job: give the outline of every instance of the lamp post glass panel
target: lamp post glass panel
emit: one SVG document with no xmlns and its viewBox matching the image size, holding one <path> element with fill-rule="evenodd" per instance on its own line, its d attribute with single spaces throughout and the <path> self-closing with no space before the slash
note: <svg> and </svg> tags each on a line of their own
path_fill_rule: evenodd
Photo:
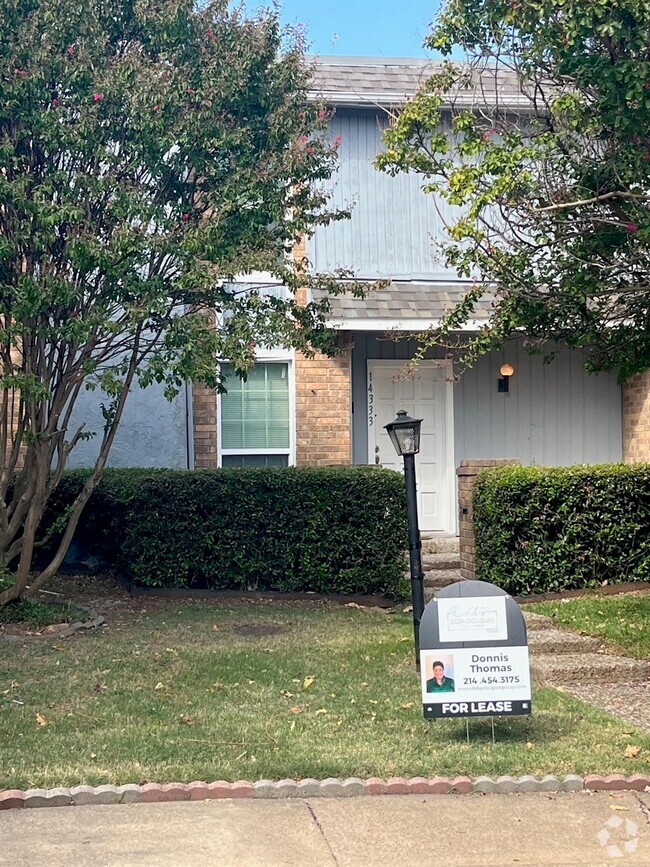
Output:
<svg viewBox="0 0 650 867">
<path fill-rule="evenodd" d="M 415 455 L 419 452 L 420 442 L 421 419 L 413 419 L 403 410 L 399 410 L 396 419 L 385 427 L 398 454 L 403 457 L 406 489 L 409 551 L 416 660 L 416 668 L 420 668 L 419 639 L 419 627 L 424 608 L 424 600 L 423 577 L 421 559 L 421 547 L 417 503 L 417 491 L 415 469 Z"/>
</svg>

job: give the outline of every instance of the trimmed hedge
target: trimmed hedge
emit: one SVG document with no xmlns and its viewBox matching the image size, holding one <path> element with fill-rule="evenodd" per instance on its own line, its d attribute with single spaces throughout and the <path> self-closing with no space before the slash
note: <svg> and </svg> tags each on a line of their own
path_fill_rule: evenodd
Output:
<svg viewBox="0 0 650 867">
<path fill-rule="evenodd" d="M 179 587 L 404 595 L 406 531 L 404 480 L 401 474 L 369 467 L 340 468 L 274 468 L 183 471 L 127 469 L 108 470 L 87 505 L 74 540 L 90 555 L 103 557 L 137 584 L 159 587 Z M 49 510 L 48 525 L 64 511 L 86 478 L 83 470 L 66 473 Z"/>
<path fill-rule="evenodd" d="M 600 584 L 650 579 L 650 465 L 612 465 L 541 468 L 512 466 L 480 471 L 476 482 L 473 508 L 478 578 L 497 584 L 513 595 L 521 595 L 590 587 Z"/>
</svg>

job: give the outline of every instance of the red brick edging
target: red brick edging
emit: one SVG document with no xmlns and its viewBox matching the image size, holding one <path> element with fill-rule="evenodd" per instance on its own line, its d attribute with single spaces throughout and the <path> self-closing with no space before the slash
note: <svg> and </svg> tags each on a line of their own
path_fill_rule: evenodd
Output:
<svg viewBox="0 0 650 867">
<path fill-rule="evenodd" d="M 0 792 L 0 810 L 54 806 L 77 806 L 95 804 L 115 804 L 240 798 L 253 799 L 372 796 L 376 795 L 502 793 L 602 791 L 621 790 L 650 791 L 650 773 L 625 776 L 621 774 L 580 776 L 570 775 L 561 778 L 553 775 L 546 775 L 540 779 L 529 775 L 519 777 L 501 776 L 495 780 L 484 775 L 473 780 L 465 776 L 454 777 L 372 778 L 364 780 L 359 778 L 295 779 L 226 782 L 228 781 L 159 784 L 155 783 L 115 785 L 63 787 L 49 789 L 9 790 Z"/>
</svg>

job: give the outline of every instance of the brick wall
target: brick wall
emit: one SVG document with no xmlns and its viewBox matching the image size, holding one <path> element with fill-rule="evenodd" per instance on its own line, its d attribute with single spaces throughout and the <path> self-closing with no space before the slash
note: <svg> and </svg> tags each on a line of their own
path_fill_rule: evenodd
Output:
<svg viewBox="0 0 650 867">
<path fill-rule="evenodd" d="M 342 354 L 331 358 L 321 354 L 309 359 L 297 352 L 295 357 L 296 461 L 297 465 L 321 466 L 351 464 L 351 361 L 349 335 L 341 334 L 338 339 Z M 304 236 L 295 244 L 293 254 L 296 265 L 300 268 L 306 255 Z M 295 300 L 303 304 L 307 302 L 307 291 L 298 289 Z"/>
<path fill-rule="evenodd" d="M 295 362 L 296 404 L 296 460 L 298 465 L 322 466 L 346 464 L 351 463 L 351 418 L 350 350 L 345 335 L 341 335 L 340 344 L 343 350 L 342 354 L 331 358 L 318 354 L 313 358 L 306 358 L 297 352 Z"/>
<path fill-rule="evenodd" d="M 461 461 L 460 465 L 457 470 L 458 483 L 460 571 L 464 579 L 476 579 L 476 553 L 473 518 L 473 490 L 477 475 L 482 468 L 490 467 L 520 464 L 518 460 L 472 459 Z"/>
<path fill-rule="evenodd" d="M 192 383 L 192 412 L 193 428 L 194 468 L 216 468 L 218 464 L 217 392 L 199 383 Z M 204 310 L 206 316 L 216 327 L 216 317 L 214 311 Z"/>
<path fill-rule="evenodd" d="M 218 464 L 217 441 L 217 398 L 216 391 L 193 382 L 192 391 L 193 433 L 194 445 L 194 468 L 198 469 L 205 468 L 216 468 Z"/>
<path fill-rule="evenodd" d="M 650 461 L 650 371 L 646 371 L 633 377 L 623 384 L 622 392 L 623 459 L 627 462 L 645 462 Z"/>
</svg>

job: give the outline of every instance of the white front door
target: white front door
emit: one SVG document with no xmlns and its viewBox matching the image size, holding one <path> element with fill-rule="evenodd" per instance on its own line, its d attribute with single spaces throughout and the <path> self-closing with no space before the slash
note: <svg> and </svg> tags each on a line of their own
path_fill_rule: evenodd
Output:
<svg viewBox="0 0 650 867">
<path fill-rule="evenodd" d="M 429 532 L 455 533 L 455 474 L 453 450 L 453 421 L 452 408 L 453 390 L 450 365 L 444 361 L 422 361 L 412 374 L 405 374 L 405 361 L 368 361 L 368 408 L 369 446 L 368 463 L 403 472 L 403 459 L 397 455 L 384 426 L 395 418 L 398 410 L 404 409 L 410 416 L 422 419 L 420 452 L 416 457 L 416 472 L 420 529 Z"/>
</svg>

